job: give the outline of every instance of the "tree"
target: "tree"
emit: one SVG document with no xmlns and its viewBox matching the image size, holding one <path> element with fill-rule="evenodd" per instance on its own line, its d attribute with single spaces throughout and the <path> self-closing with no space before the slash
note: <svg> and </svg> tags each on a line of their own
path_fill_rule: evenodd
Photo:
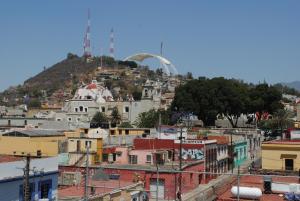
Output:
<svg viewBox="0 0 300 201">
<path fill-rule="evenodd" d="M 131 122 L 123 122 L 117 127 L 122 128 L 133 128 L 133 126 L 129 123 Z"/>
<path fill-rule="evenodd" d="M 115 124 L 119 124 L 120 123 L 122 119 L 120 114 L 119 113 L 118 108 L 115 106 L 112 111 L 111 116 L 111 122 Z"/>
<path fill-rule="evenodd" d="M 264 83 L 262 84 L 256 85 L 255 87 L 250 89 L 249 94 L 251 102 L 250 102 L 249 106 L 250 112 L 259 114 L 258 115 L 258 121 L 260 121 L 263 113 L 267 113 L 271 114 L 281 109 L 283 109 L 283 105 L 281 103 L 282 95 L 280 91 L 275 87 L 273 86 L 269 86 L 268 84 Z"/>
<path fill-rule="evenodd" d="M 233 79 L 226 79 L 222 77 L 214 78 L 213 79 L 201 78 L 188 81 L 187 83 L 178 87 L 175 92 L 175 96 L 171 106 L 172 111 L 185 112 L 191 113 L 192 112 L 198 116 L 198 118 L 202 120 L 205 126 L 214 126 L 217 114 L 222 114 L 226 117 L 233 127 L 237 127 L 238 119 L 241 114 L 246 114 L 258 112 L 262 113 L 267 112 L 272 113 L 281 108 L 282 106 L 280 102 L 281 98 L 281 93 L 274 87 L 265 84 L 254 86 L 246 84 L 241 81 Z"/>
<path fill-rule="evenodd" d="M 104 113 L 100 112 L 97 112 L 93 117 L 91 121 L 93 123 L 100 123 L 98 124 L 102 123 L 106 123 L 108 122 L 108 118 L 107 117 Z"/>
<path fill-rule="evenodd" d="M 40 108 L 41 107 L 41 103 L 39 99 L 31 99 L 28 104 L 28 107 L 31 108 Z"/>
<path fill-rule="evenodd" d="M 156 111 L 153 109 L 146 112 L 140 113 L 136 121 L 135 120 L 135 125 L 140 128 L 153 128 L 158 126 L 159 122 L 159 114 L 161 114 L 161 123 L 164 124 L 168 124 L 169 122 L 169 111 L 160 110 Z"/>
</svg>

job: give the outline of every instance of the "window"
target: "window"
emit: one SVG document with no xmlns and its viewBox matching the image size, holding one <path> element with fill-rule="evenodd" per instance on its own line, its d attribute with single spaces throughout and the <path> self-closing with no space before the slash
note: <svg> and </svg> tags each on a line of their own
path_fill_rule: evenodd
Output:
<svg viewBox="0 0 300 201">
<path fill-rule="evenodd" d="M 80 152 L 81 148 L 81 141 L 79 140 L 77 140 L 77 152 Z"/>
<path fill-rule="evenodd" d="M 85 112 L 88 112 L 88 108 L 85 108 Z"/>
<path fill-rule="evenodd" d="M 50 180 L 45 180 L 47 181 L 43 181 L 39 182 L 39 199 L 49 199 L 53 196 L 51 195 L 52 181 Z"/>
<path fill-rule="evenodd" d="M 125 112 L 128 113 L 129 111 L 129 107 L 127 106 L 125 106 Z"/>
<path fill-rule="evenodd" d="M 152 156 L 151 155 L 147 155 L 146 158 L 146 163 L 151 163 Z"/>
<path fill-rule="evenodd" d="M 61 121 L 61 119 L 59 118 L 57 118 L 56 121 Z"/>
<path fill-rule="evenodd" d="M 290 171 L 294 170 L 294 160 L 292 159 L 285 159 L 285 170 L 290 170 Z"/>
<path fill-rule="evenodd" d="M 129 155 L 129 163 L 132 164 L 137 164 L 137 155 Z"/>
<path fill-rule="evenodd" d="M 72 120 L 71 116 L 70 118 L 69 116 L 68 121 L 71 122 Z"/>
<path fill-rule="evenodd" d="M 119 135 L 122 135 L 122 130 L 117 131 L 119 132 Z"/>
<path fill-rule="evenodd" d="M 24 125 L 27 125 L 27 120 L 24 120 Z"/>
<path fill-rule="evenodd" d="M 79 109 L 80 112 L 83 112 L 83 106 L 80 106 Z"/>
<path fill-rule="evenodd" d="M 111 130 L 110 133 L 110 135 L 115 135 L 115 130 Z"/>
<path fill-rule="evenodd" d="M 78 112 L 78 108 L 76 108 L 78 107 L 74 108 L 75 112 Z"/>
<path fill-rule="evenodd" d="M 86 149 L 87 147 L 91 148 L 91 141 L 85 141 L 85 145 Z"/>
<path fill-rule="evenodd" d="M 101 112 L 105 113 L 105 107 L 101 107 Z"/>
<path fill-rule="evenodd" d="M 129 135 L 129 130 L 125 130 L 125 134 L 128 135 Z"/>
</svg>

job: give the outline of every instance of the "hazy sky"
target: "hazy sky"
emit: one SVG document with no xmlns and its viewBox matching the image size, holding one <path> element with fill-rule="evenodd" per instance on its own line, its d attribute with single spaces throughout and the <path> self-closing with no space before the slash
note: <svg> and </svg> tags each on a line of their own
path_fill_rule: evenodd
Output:
<svg viewBox="0 0 300 201">
<path fill-rule="evenodd" d="M 109 33 L 112 26 L 115 31 L 115 52 L 117 59 L 122 59 L 127 56 L 139 52 L 159 53 L 160 41 L 164 41 L 164 56 L 173 62 L 181 74 L 191 71 L 194 75 L 212 77 L 217 76 L 232 77 L 255 83 L 265 80 L 270 83 L 300 80 L 300 1 L 265 0 L 235 1 L 228 0 L 218 1 L 203 1 L 197 0 L 191 1 L 157 0 L 145 1 L 137 0 L 81 1 L 53 0 L 49 1 L 29 0 L 23 1 L 9 0 L 0 2 L 0 91 L 11 85 L 22 84 L 24 80 L 42 71 L 43 66 L 50 66 L 66 57 L 67 53 L 72 52 L 82 56 L 83 37 L 87 22 L 87 9 L 91 8 L 91 34 L 93 54 L 98 56 L 102 47 L 104 54 L 108 54 L 109 46 Z"/>
</svg>

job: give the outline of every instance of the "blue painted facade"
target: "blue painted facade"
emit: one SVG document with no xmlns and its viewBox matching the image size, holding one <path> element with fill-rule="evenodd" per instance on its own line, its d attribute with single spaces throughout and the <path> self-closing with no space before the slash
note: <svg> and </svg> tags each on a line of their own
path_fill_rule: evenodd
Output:
<svg viewBox="0 0 300 201">
<path fill-rule="evenodd" d="M 58 172 L 56 171 L 54 172 L 49 172 L 45 174 L 41 175 L 42 174 L 32 176 L 30 177 L 31 199 L 32 201 L 44 198 L 48 198 L 50 200 L 48 201 L 53 201 L 57 200 L 57 196 L 58 176 Z M 18 177 L 14 178 L 4 179 L 0 180 L 0 201 L 23 201 L 23 178 L 21 177 Z"/>
<path fill-rule="evenodd" d="M 242 141 L 238 142 L 234 142 L 234 151 L 235 155 L 234 160 L 234 167 L 236 167 L 243 164 L 243 162 L 247 160 L 248 156 L 247 141 Z"/>
</svg>

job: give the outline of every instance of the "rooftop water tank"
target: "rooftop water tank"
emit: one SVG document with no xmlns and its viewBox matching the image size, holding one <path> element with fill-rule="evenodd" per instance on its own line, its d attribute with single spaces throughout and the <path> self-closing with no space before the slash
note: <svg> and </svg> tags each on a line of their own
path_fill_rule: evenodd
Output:
<svg viewBox="0 0 300 201">
<path fill-rule="evenodd" d="M 258 199 L 262 196 L 262 192 L 261 189 L 253 187 L 239 187 L 239 196 L 240 198 L 251 199 Z M 238 188 L 237 186 L 233 186 L 231 189 L 231 192 L 234 197 L 237 197 L 238 192 Z"/>
</svg>

